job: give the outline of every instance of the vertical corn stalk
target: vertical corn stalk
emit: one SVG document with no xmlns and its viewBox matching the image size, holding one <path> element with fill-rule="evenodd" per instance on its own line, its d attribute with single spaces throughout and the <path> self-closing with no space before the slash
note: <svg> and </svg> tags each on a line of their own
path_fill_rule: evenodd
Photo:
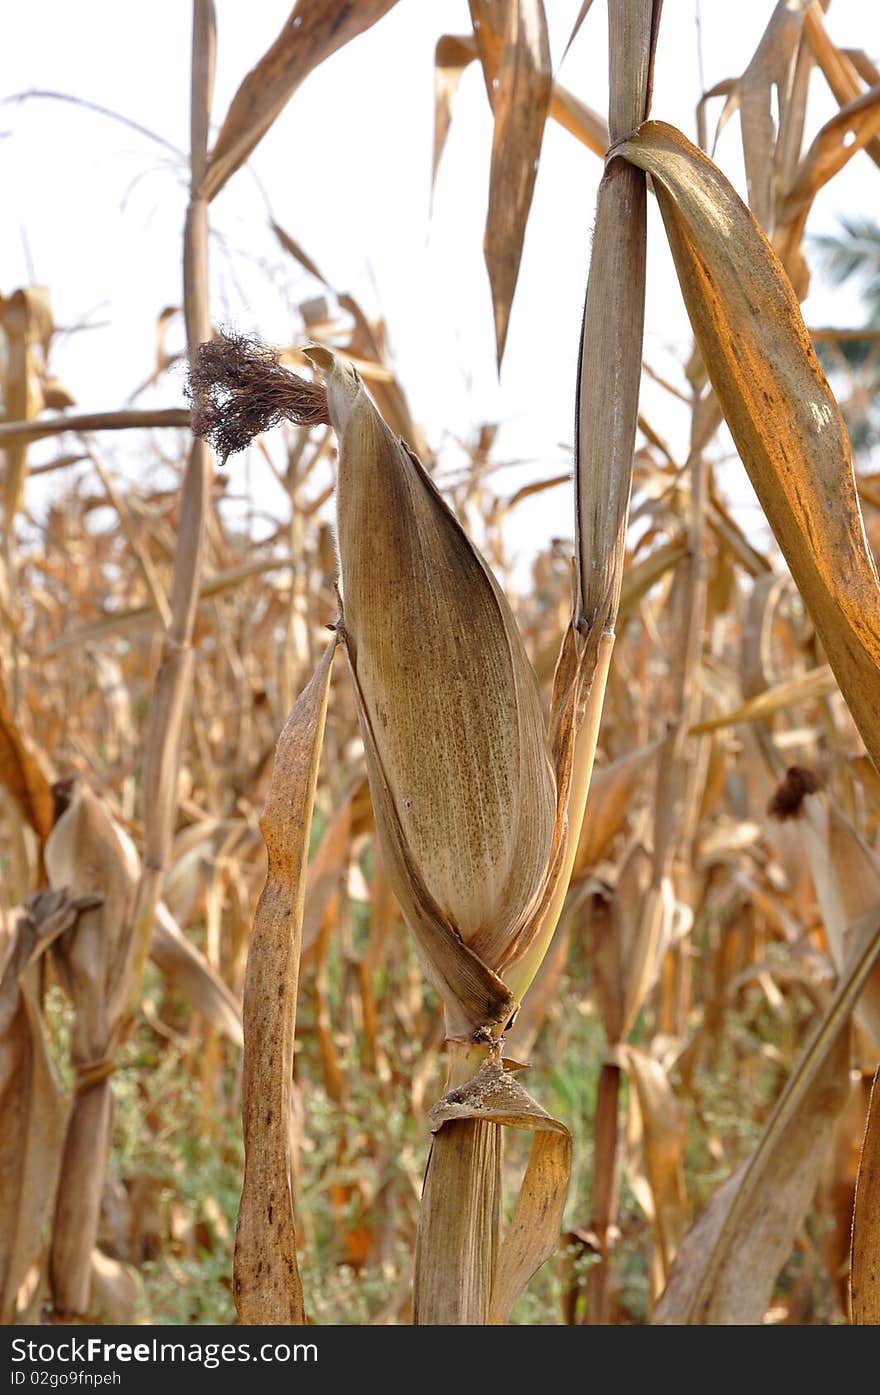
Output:
<svg viewBox="0 0 880 1395">
<path fill-rule="evenodd" d="M 588 644 L 596 634 L 612 638 L 619 603 L 637 421 L 644 317 L 646 249 L 646 179 L 632 177 L 634 168 L 615 156 L 614 146 L 645 119 L 649 110 L 654 52 L 661 0 L 609 0 L 610 90 L 609 118 L 610 154 L 599 192 L 582 337 L 578 390 L 576 452 L 579 627 Z M 604 1321 L 608 1250 L 607 1229 L 615 1207 L 620 1069 L 614 1064 L 602 1066 L 599 1084 L 591 1223 L 599 1239 L 599 1260 L 589 1276 L 588 1319 Z M 593 699 L 601 710 L 602 694 Z"/>
<path fill-rule="evenodd" d="M 419 1324 L 504 1324 L 523 1285 L 556 1247 L 570 1171 L 571 1135 L 520 1087 L 503 1055 L 503 1037 L 551 942 L 571 875 L 591 772 L 619 602 L 636 425 L 644 297 L 645 179 L 613 159 L 602 186 L 585 326 L 579 398 L 577 595 L 554 678 L 549 731 L 544 728 L 536 680 L 506 598 L 415 455 L 384 423 L 353 368 L 318 346 L 305 352 L 326 379 L 326 394 L 279 368 L 276 361 L 236 340 L 205 345 L 192 378 L 203 399 L 199 425 L 225 453 L 247 444 L 263 403 L 272 419 L 332 423 L 340 445 L 337 503 L 342 613 L 337 629 L 353 679 L 377 829 L 387 875 L 411 930 L 424 971 L 444 1002 L 449 1061 L 446 1094 L 430 1112 L 434 1135 L 423 1192 L 416 1257 L 414 1317 Z M 634 7 L 612 0 L 612 134 L 620 141 L 646 113 L 659 2 Z M 287 1186 L 281 1155 L 241 1213 L 254 1221 L 250 1260 L 238 1252 L 236 1288 L 248 1267 L 253 1299 L 244 1320 L 303 1320 L 293 1249 L 281 1287 L 266 1280 L 267 1227 Z M 530 1131 L 533 1146 L 509 1229 L 500 1235 L 500 1126 Z M 253 1110 L 252 1149 L 266 1134 Z M 295 938 L 298 918 L 294 907 L 285 922 Z M 239 1248 L 252 1222 L 239 1221 Z"/>
<path fill-rule="evenodd" d="M 211 479 L 211 457 L 207 443 L 194 437 L 182 489 L 178 538 L 175 554 L 170 623 L 165 635 L 165 651 L 154 689 L 144 772 L 145 851 L 128 952 L 131 966 L 128 978 L 131 994 L 136 994 L 146 959 L 165 869 L 169 862 L 176 807 L 182 733 L 192 687 L 193 652 L 192 641 L 204 555 L 205 528 Z M 204 191 L 208 160 L 207 147 L 215 62 L 215 18 L 212 0 L 194 0 L 191 82 L 191 187 L 185 227 L 183 271 L 186 330 L 190 362 L 198 344 L 210 337 L 208 277 L 208 206 Z"/>
</svg>

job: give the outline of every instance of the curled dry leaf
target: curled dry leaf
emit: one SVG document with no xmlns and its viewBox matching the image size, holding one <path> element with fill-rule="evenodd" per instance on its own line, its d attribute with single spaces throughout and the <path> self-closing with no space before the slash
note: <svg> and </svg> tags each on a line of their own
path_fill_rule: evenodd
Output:
<svg viewBox="0 0 880 1395">
<path fill-rule="evenodd" d="M 268 853 L 267 881 L 257 907 L 247 965 L 243 1013 L 245 1036 L 242 1100 L 245 1147 L 245 1169 L 235 1242 L 234 1296 L 241 1323 L 304 1323 L 304 1305 L 296 1251 L 296 1230 L 292 1191 L 290 1125 L 293 1048 L 307 854 L 319 759 L 326 716 L 332 661 L 337 641 L 334 637 L 312 679 L 298 700 L 279 739 L 272 782 L 261 822 Z"/>
<path fill-rule="evenodd" d="M 111 1072 L 127 1014 L 125 1006 L 130 995 L 130 959 L 131 929 L 138 861 L 129 839 L 116 825 L 104 803 L 80 780 L 70 779 L 53 786 L 60 813 L 45 847 L 45 864 L 52 886 L 76 896 L 98 895 L 101 904 L 83 913 L 75 926 L 57 945 L 53 955 L 74 1008 L 70 1055 L 77 1079 L 74 1100 L 65 1140 L 63 1163 L 56 1203 L 50 1258 L 50 1279 L 54 1309 L 61 1314 L 84 1314 L 89 1311 L 92 1251 L 95 1245 L 110 1137 L 112 1098 Z"/>
<path fill-rule="evenodd" d="M 880 588 L 858 501 L 848 438 L 835 400 L 815 356 L 794 294 L 777 258 L 751 214 L 713 163 L 678 131 L 662 122 L 648 122 L 619 148 L 622 155 L 652 174 L 690 319 L 706 366 L 739 452 L 823 644 L 831 666 L 872 759 L 880 765 L 880 693 L 875 678 L 880 658 Z"/>
<path fill-rule="evenodd" d="M 779 225 L 774 240 L 774 245 L 783 263 L 795 282 L 800 247 L 807 218 L 817 193 L 860 150 L 867 147 L 880 131 L 880 83 L 849 103 L 820 130 L 800 164 L 780 210 Z"/>
<path fill-rule="evenodd" d="M 880 73 L 861 51 L 841 50 L 833 43 L 825 27 L 821 7 L 817 5 L 810 5 L 805 13 L 804 34 L 817 64 L 823 73 L 840 106 L 845 107 L 861 94 L 860 76 L 872 87 L 880 80 Z M 880 165 L 880 138 L 875 137 L 868 142 L 865 148 L 870 157 L 876 165 Z"/>
<path fill-rule="evenodd" d="M 500 1062 L 486 1061 L 472 1078 L 448 1092 L 430 1111 L 434 1139 L 426 1175 L 423 1208 L 430 1230 L 421 1232 L 416 1260 L 417 1270 L 416 1292 L 424 1307 L 413 1314 L 417 1324 L 429 1310 L 431 1322 L 504 1324 L 526 1282 L 557 1247 L 569 1180 L 572 1142 L 568 1129 L 536 1103 Z M 443 1236 L 456 1237 L 461 1229 L 457 1212 L 475 1197 L 463 1184 L 463 1173 L 449 1163 L 449 1153 L 459 1154 L 465 1171 L 470 1173 L 474 1131 L 456 1127 L 465 1121 L 476 1121 L 495 1132 L 499 1124 L 532 1132 L 532 1150 L 508 1230 L 498 1243 L 488 1313 L 472 1310 L 470 1294 L 459 1291 L 455 1281 L 460 1259 L 448 1253 Z M 475 1205 L 472 1220 L 474 1228 L 485 1224 L 485 1218 Z M 490 1146 L 483 1134 L 475 1134 L 483 1147 Z"/>
</svg>

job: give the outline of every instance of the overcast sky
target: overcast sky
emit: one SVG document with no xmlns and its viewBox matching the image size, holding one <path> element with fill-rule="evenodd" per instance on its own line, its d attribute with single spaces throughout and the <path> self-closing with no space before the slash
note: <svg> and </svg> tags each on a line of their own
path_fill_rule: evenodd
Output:
<svg viewBox="0 0 880 1395">
<path fill-rule="evenodd" d="M 350 291 L 387 321 L 396 367 L 433 444 L 455 459 L 453 442 L 484 420 L 503 420 L 502 452 L 535 461 L 503 478 L 505 492 L 527 478 L 556 473 L 568 464 L 578 338 L 600 161 L 549 121 L 501 379 L 497 380 L 490 298 L 482 254 L 492 123 L 480 73 L 474 64 L 462 81 L 432 206 L 433 53 L 439 35 L 469 30 L 467 0 L 401 0 L 386 18 L 323 65 L 302 86 L 245 168 L 211 206 L 213 318 L 282 343 L 298 337 L 297 304 L 321 291 L 278 248 L 267 228 L 267 210 L 301 243 L 339 290 Z M 44 99 L 0 107 L 0 279 L 4 293 L 33 280 L 50 286 L 57 323 L 101 326 L 58 341 L 52 366 L 85 409 L 118 408 L 153 368 L 156 318 L 163 307 L 180 303 L 180 255 L 187 180 L 190 8 L 186 1 L 33 0 L 6 12 L 0 52 L 0 88 L 4 95 L 39 88 L 83 97 L 142 123 L 181 154 L 86 110 Z M 213 113 L 216 130 L 242 77 L 271 43 L 289 13 L 290 0 L 217 0 L 218 64 Z M 699 83 L 695 0 L 665 0 L 652 112 L 694 136 Z M 679 382 L 690 337 L 658 216 L 652 209 L 645 355 L 654 368 Z M 580 0 L 545 0 L 558 79 L 599 111 L 607 106 L 605 4 L 595 3 L 562 67 L 558 67 Z M 772 0 L 702 0 L 702 59 L 706 87 L 745 68 L 773 9 Z M 833 228 L 837 210 L 876 212 L 880 174 L 862 152 L 818 199 L 810 230 Z M 527 551 L 546 536 L 571 533 L 571 492 L 559 488 L 522 507 L 513 542 Z M 827 23 L 838 44 L 880 52 L 880 7 L 872 0 L 833 0 Z M 688 415 L 649 381 L 643 389 L 643 409 L 678 445 L 684 444 Z M 814 294 L 804 308 L 807 323 L 847 322 L 853 300 Z M 744 193 L 738 119 L 721 136 L 716 159 Z M 807 138 L 837 109 L 822 79 L 814 76 Z M 172 374 L 142 399 L 145 405 L 177 405 L 182 381 Z M 134 443 L 104 437 L 108 459 L 120 473 L 133 468 Z M 254 464 L 251 479 L 269 510 L 280 504 L 270 475 Z M 745 487 L 734 473 L 730 488 L 745 500 Z M 56 447 L 42 444 L 34 458 L 50 458 Z"/>
</svg>

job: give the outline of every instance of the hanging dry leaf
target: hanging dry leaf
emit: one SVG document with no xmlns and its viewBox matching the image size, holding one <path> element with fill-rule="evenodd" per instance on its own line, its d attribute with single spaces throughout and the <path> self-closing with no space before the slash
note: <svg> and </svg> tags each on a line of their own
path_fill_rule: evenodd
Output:
<svg viewBox="0 0 880 1395">
<path fill-rule="evenodd" d="M 196 192 L 210 203 L 234 172 L 243 164 L 266 133 L 298 87 L 314 68 L 352 39 L 372 26 L 392 8 L 396 0 L 361 0 L 355 5 L 349 0 L 297 0 L 279 36 L 243 81 L 233 99 L 208 160 L 203 187 Z"/>
<path fill-rule="evenodd" d="M 880 693 L 874 680 L 880 660 L 880 589 L 858 502 L 849 444 L 837 404 L 817 361 L 789 282 L 755 221 L 719 170 L 675 128 L 651 121 L 621 146 L 621 153 L 652 174 L 690 318 L 708 370 L 737 447 L 825 649 L 832 668 L 872 759 L 880 764 Z"/>
<path fill-rule="evenodd" d="M 245 1149 L 245 1169 L 235 1242 L 234 1295 L 241 1323 L 302 1323 L 306 1320 L 296 1252 L 296 1227 L 291 1186 L 290 1120 L 293 1049 L 306 864 L 312 813 L 336 641 L 335 636 L 310 682 L 298 700 L 279 739 L 272 784 L 261 821 L 269 858 L 267 881 L 257 908 L 248 960 L 243 1014 L 245 1037 L 242 1102 Z"/>
<path fill-rule="evenodd" d="M 493 105 L 495 118 L 490 178 L 489 201 L 484 250 L 493 299 L 498 365 L 503 358 L 513 298 L 519 271 L 527 221 L 532 201 L 546 117 L 549 110 L 552 87 L 549 41 L 543 0 L 505 0 L 503 40 Z"/>
</svg>

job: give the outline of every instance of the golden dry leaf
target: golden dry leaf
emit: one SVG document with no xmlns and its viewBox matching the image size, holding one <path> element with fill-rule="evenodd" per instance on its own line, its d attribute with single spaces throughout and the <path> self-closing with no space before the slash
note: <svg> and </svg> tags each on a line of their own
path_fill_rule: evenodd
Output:
<svg viewBox="0 0 880 1395">
<path fill-rule="evenodd" d="M 236 1235 L 234 1262 L 234 1298 L 241 1323 L 304 1323 L 304 1305 L 296 1251 L 296 1227 L 291 1186 L 290 1121 L 293 1050 L 307 851 L 335 644 L 334 637 L 312 679 L 294 706 L 279 740 L 272 780 L 261 823 L 269 858 L 267 880 L 257 908 L 248 958 L 243 1009 L 245 1037 L 242 1103 L 245 1146 L 245 1169 Z"/>
<path fill-rule="evenodd" d="M 28 824 L 32 827 L 43 845 L 49 835 L 53 821 L 53 800 L 50 783 L 36 754 L 21 734 L 12 716 L 8 703 L 5 687 L 0 682 L 0 779 L 14 798 Z"/>
<path fill-rule="evenodd" d="M 549 111 L 552 84 L 549 38 L 543 0 L 502 0 L 505 7 L 502 50 L 495 85 L 493 108 L 495 118 L 484 252 L 492 292 L 498 363 L 502 360 L 536 177 L 546 117 Z"/>
<path fill-rule="evenodd" d="M 297 0 L 279 36 L 243 81 L 233 99 L 208 160 L 203 187 L 196 192 L 210 202 L 233 174 L 247 159 L 303 80 L 324 60 L 379 20 L 392 8 L 396 0 L 325 0 Z"/>
<path fill-rule="evenodd" d="M 422 1211 L 423 1223 L 416 1258 L 416 1298 L 415 1322 L 498 1325 L 506 1323 L 514 1303 L 531 1276 L 557 1247 L 570 1175 L 572 1143 L 568 1129 L 536 1103 L 501 1064 L 488 1060 L 471 1079 L 449 1092 L 430 1111 L 434 1139 L 426 1175 Z M 496 1145 L 499 1124 L 532 1132 L 532 1151 L 507 1233 L 498 1241 L 498 1216 L 487 1218 L 467 1181 L 473 1173 L 475 1149 L 491 1150 Z M 458 1254 L 449 1255 L 443 1237 L 460 1235 L 472 1229 L 475 1243 L 492 1261 L 493 1278 L 486 1308 L 486 1291 L 462 1292 L 454 1279 L 462 1262 Z M 472 1226 L 461 1226 L 461 1207 L 473 1205 Z M 459 1127 L 477 1120 L 483 1129 Z M 488 1224 L 491 1235 L 481 1233 Z"/>
<path fill-rule="evenodd" d="M 880 950 L 880 907 L 853 928 L 855 951 L 833 998 L 787 1082 L 751 1158 L 721 1186 L 682 1243 L 656 1314 L 658 1322 L 676 1324 L 761 1323 L 780 1269 L 787 1258 L 811 1200 L 832 1138 L 834 1123 L 849 1098 L 849 1019 L 856 1001 Z"/>
<path fill-rule="evenodd" d="M 775 685 L 729 711 L 692 725 L 689 729 L 691 735 L 703 734 L 743 722 L 762 720 L 804 702 L 811 702 L 836 692 L 838 686 L 834 674 L 826 664 L 794 679 Z"/>
<path fill-rule="evenodd" d="M 624 157 L 652 174 L 688 311 L 706 366 L 740 454 L 821 639 L 832 668 L 872 759 L 880 765 L 880 690 L 875 680 L 880 660 L 880 589 L 858 502 L 849 444 L 839 410 L 816 358 L 791 286 L 756 222 L 719 170 L 678 131 L 664 123 L 648 122 L 619 148 Z"/>
<path fill-rule="evenodd" d="M 656 982 L 662 955 L 672 936 L 675 909 L 671 886 L 665 878 L 657 889 L 652 888 L 652 860 L 641 844 L 634 844 L 623 859 L 615 889 L 609 896 L 600 890 L 594 897 L 591 907 L 591 921 L 598 994 L 607 1039 L 613 1043 L 623 1040 L 631 1030 L 647 995 Z"/>
<path fill-rule="evenodd" d="M 374 807 L 388 874 L 433 980 L 461 1034 L 510 1015 L 510 995 L 491 970 L 534 907 L 544 887 L 556 823 L 556 792 L 545 737 L 537 685 L 507 600 L 417 459 L 391 434 L 354 375 L 325 349 L 306 351 L 327 375 L 330 412 L 339 439 L 338 526 L 344 613 L 343 639 L 355 681 Z"/>
<path fill-rule="evenodd" d="M 880 1074 L 879 1070 L 874 1079 L 866 1124 L 856 1187 L 852 1226 L 851 1285 L 852 1321 L 854 1325 L 880 1325 L 880 1093 L 877 1083 Z"/>
</svg>

